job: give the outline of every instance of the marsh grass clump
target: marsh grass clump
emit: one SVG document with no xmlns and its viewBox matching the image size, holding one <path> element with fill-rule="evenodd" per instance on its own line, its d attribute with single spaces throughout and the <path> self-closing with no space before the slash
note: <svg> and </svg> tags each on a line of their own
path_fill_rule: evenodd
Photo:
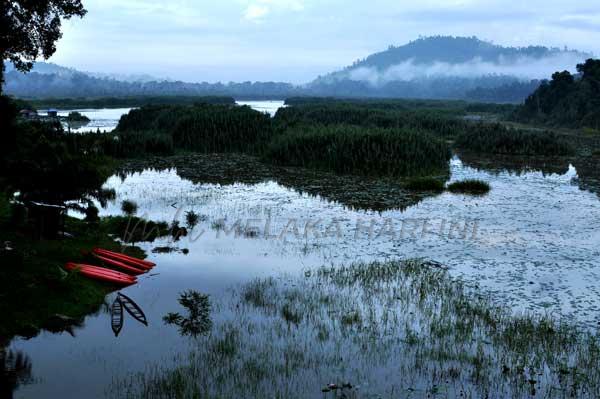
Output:
<svg viewBox="0 0 600 399">
<path fill-rule="evenodd" d="M 292 129 L 275 137 L 266 148 L 263 157 L 266 161 L 281 165 L 302 167 L 325 170 L 341 174 L 356 174 L 360 175 L 390 177 L 417 176 L 446 173 L 451 154 L 447 143 L 425 132 L 411 129 L 394 129 L 368 128 L 346 125 L 316 125 Z"/>
<path fill-rule="evenodd" d="M 269 116 L 245 106 L 199 103 L 192 105 L 151 105 L 132 110 L 122 117 L 117 128 L 118 137 L 124 141 L 139 141 L 147 144 L 147 137 L 153 137 L 165 145 L 148 147 L 146 152 L 162 153 L 163 149 L 172 151 L 176 149 L 206 153 L 229 152 L 253 152 L 264 144 L 271 136 L 271 121 Z M 130 147 L 132 143 L 125 147 Z"/>
<path fill-rule="evenodd" d="M 481 180 L 473 179 L 469 179 L 465 180 L 459 181 L 449 184 L 447 188 L 449 192 L 456 193 L 475 195 L 485 195 L 491 190 L 491 186 L 486 182 Z"/>
<path fill-rule="evenodd" d="M 176 369 L 159 368 L 112 386 L 113 396 L 155 398 L 168 396 L 185 397 L 281 397 L 290 398 L 321 397 L 324 385 L 329 392 L 341 394 L 341 386 L 346 397 L 362 397 L 356 386 L 369 386 L 368 394 L 374 397 L 396 397 L 399 392 L 474 398 L 487 397 L 530 398 L 534 390 L 536 397 L 553 398 L 572 397 L 595 398 L 600 392 L 600 343 L 598 335 L 561 321 L 531 314 L 514 314 L 510 308 L 495 304 L 487 296 L 479 295 L 448 275 L 447 271 L 430 263 L 416 260 L 403 262 L 363 263 L 340 267 L 321 268 L 300 278 L 283 279 L 258 279 L 244 285 L 223 303 L 232 313 L 217 324 L 210 335 L 203 336 L 193 353 L 179 360 Z"/>
<path fill-rule="evenodd" d="M 186 224 L 188 228 L 188 229 L 193 230 L 197 225 L 200 221 L 200 216 L 196 213 L 193 211 L 189 211 L 185 213 Z"/>
<path fill-rule="evenodd" d="M 462 133 L 457 137 L 455 143 L 458 148 L 475 152 L 499 154 L 520 155 L 541 155 L 548 156 L 571 155 L 575 153 L 575 147 L 564 138 L 551 131 L 534 131 L 517 129 L 505 126 L 499 123 L 480 123 L 471 125 Z"/>
<path fill-rule="evenodd" d="M 445 190 L 445 186 L 444 181 L 438 178 L 430 177 L 424 177 L 420 178 L 414 178 L 410 179 L 405 183 L 405 187 L 409 190 L 414 191 L 422 191 L 441 192 Z"/>
</svg>

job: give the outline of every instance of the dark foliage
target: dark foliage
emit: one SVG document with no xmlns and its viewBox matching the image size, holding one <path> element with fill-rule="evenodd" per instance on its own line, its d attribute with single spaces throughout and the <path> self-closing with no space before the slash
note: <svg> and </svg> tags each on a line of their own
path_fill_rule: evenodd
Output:
<svg viewBox="0 0 600 399">
<path fill-rule="evenodd" d="M 317 101 L 280 109 L 275 116 L 274 122 L 279 131 L 289 127 L 304 125 L 320 124 L 328 126 L 342 124 L 369 127 L 405 129 L 405 128 L 428 132 L 438 137 L 452 137 L 464 129 L 468 123 L 456 117 L 464 112 L 458 107 L 449 106 L 444 103 L 428 102 L 424 104 L 428 109 L 419 108 L 419 100 L 410 103 L 390 101 L 366 101 L 344 102 L 340 101 L 324 102 Z M 436 104 L 440 108 L 435 108 Z"/>
<path fill-rule="evenodd" d="M 130 108 L 151 105 L 190 105 L 203 103 L 212 104 L 227 104 L 231 105 L 235 104 L 234 98 L 230 97 L 175 96 L 135 96 L 131 97 L 114 97 L 92 98 L 49 98 L 38 100 L 31 100 L 30 103 L 37 108 L 53 108 L 64 109 L 87 108 Z"/>
<path fill-rule="evenodd" d="M 120 145 L 130 149 L 143 148 L 146 153 L 166 153 L 176 149 L 181 149 L 206 153 L 227 152 L 253 152 L 264 146 L 271 136 L 271 121 L 268 115 L 255 111 L 246 106 L 237 106 L 199 104 L 192 106 L 149 106 L 134 110 L 122 117 L 117 129 Z"/>
<path fill-rule="evenodd" d="M 61 38 L 61 19 L 68 19 L 74 16 L 82 17 L 87 13 L 80 0 L 41 0 L 37 1 L 25 0 L 5 0 L 0 3 L 0 93 L 2 93 L 2 85 L 4 81 L 4 60 L 9 59 L 20 71 L 27 71 L 31 69 L 34 60 L 39 57 L 49 58 L 56 51 L 55 42 Z"/>
<path fill-rule="evenodd" d="M 277 164 L 322 169 L 344 174 L 358 174 L 384 176 L 428 175 L 442 173 L 447 169 L 450 156 L 450 150 L 447 144 L 431 135 L 414 130 L 402 129 L 360 128 L 362 127 L 338 125 L 332 126 L 319 125 L 294 129 L 276 137 L 268 146 L 263 159 Z"/>
<path fill-rule="evenodd" d="M 484 181 L 473 179 L 467 180 L 459 181 L 449 184 L 447 188 L 450 192 L 454 193 L 458 193 L 474 195 L 483 195 L 488 193 L 491 189 L 490 185 Z"/>
<path fill-rule="evenodd" d="M 462 149 L 477 152 L 500 154 L 531 155 L 565 155 L 574 154 L 574 147 L 564 139 L 553 132 L 546 131 L 542 132 L 521 130 L 507 127 L 499 123 L 493 124 L 481 124 L 473 124 L 469 129 L 458 136 L 456 140 L 456 146 Z"/>
<path fill-rule="evenodd" d="M 556 126 L 575 127 L 587 127 L 600 130 L 600 60 L 589 59 L 585 63 L 577 65 L 578 75 L 574 76 L 567 71 L 558 72 L 553 75 L 551 81 L 542 83 L 538 90 L 527 98 L 523 106 L 519 108 L 516 114 L 517 119 L 526 122 L 542 123 Z"/>
</svg>

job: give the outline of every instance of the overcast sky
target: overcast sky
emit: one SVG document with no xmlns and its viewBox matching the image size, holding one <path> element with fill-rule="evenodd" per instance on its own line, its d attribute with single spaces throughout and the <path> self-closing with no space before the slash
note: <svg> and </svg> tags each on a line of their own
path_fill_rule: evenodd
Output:
<svg viewBox="0 0 600 399">
<path fill-rule="evenodd" d="M 498 0 L 426 0 L 412 1 L 390 0 L 170 0 L 82 0 L 89 12 L 83 20 L 75 19 L 64 23 L 64 35 L 51 62 L 94 72 L 145 74 L 188 81 L 285 81 L 301 83 L 349 64 L 356 59 L 387 48 L 390 44 L 401 45 L 420 36 L 441 35 L 476 36 L 502 45 L 523 46 L 534 44 L 574 48 L 600 55 L 600 3 L 596 0 L 559 1 L 555 0 L 502 1 Z"/>
</svg>

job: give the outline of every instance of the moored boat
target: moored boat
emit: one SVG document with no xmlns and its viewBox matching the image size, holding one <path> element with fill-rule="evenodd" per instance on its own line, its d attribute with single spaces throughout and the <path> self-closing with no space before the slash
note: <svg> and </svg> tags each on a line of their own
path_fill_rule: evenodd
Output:
<svg viewBox="0 0 600 399">
<path fill-rule="evenodd" d="M 116 271 L 100 267 L 69 262 L 63 267 L 69 271 L 77 271 L 82 275 L 88 278 L 121 286 L 128 286 L 138 283 L 135 277 Z"/>
<path fill-rule="evenodd" d="M 140 275 L 147 272 L 149 269 L 142 269 L 138 268 L 117 260 L 111 259 L 107 257 L 94 253 L 92 255 L 97 259 L 106 264 L 120 269 L 124 271 L 128 274 L 135 275 Z"/>
<path fill-rule="evenodd" d="M 143 268 L 148 270 L 157 265 L 152 262 L 147 261 L 130 256 L 124 254 L 111 251 L 99 248 L 94 248 L 92 253 L 112 259 L 126 263 L 131 265 L 135 267 Z"/>
</svg>

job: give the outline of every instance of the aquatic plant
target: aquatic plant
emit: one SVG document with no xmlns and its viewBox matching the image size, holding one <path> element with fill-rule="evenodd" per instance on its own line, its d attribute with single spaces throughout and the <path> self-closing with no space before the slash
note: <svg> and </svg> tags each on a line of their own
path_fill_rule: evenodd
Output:
<svg viewBox="0 0 600 399">
<path fill-rule="evenodd" d="M 196 213 L 193 211 L 189 211 L 185 213 L 186 222 L 188 229 L 193 230 L 199 222 L 200 220 L 200 216 Z"/>
<path fill-rule="evenodd" d="M 488 193 L 491 189 L 490 185 L 487 182 L 475 179 L 468 179 L 466 180 L 454 182 L 448 185 L 447 190 L 453 193 L 458 193 L 476 195 L 483 195 Z"/>
<path fill-rule="evenodd" d="M 450 149 L 446 143 L 426 133 L 413 130 L 398 129 L 365 128 L 354 126 L 326 126 L 322 125 L 293 129 L 274 138 L 266 148 L 263 159 L 281 165 L 298 166 L 325 170 L 343 174 L 355 174 L 393 177 L 437 174 L 442 174 L 447 170 L 450 157 Z"/>
<path fill-rule="evenodd" d="M 146 136 L 153 137 L 165 137 L 172 141 L 172 148 L 206 153 L 219 152 L 252 152 L 264 145 L 271 135 L 271 121 L 269 116 L 245 106 L 225 105 L 219 105 L 201 103 L 191 106 L 159 105 L 147 106 L 133 110 L 122 117 L 117 128 L 117 133 L 121 140 L 129 141 L 131 136 L 136 137 L 135 141 L 144 140 Z"/>
<path fill-rule="evenodd" d="M 486 296 L 467 288 L 435 263 L 419 261 L 356 264 L 344 267 L 326 267 L 289 279 L 258 279 L 244 285 L 224 305 L 233 313 L 215 325 L 210 335 L 201 337 L 192 353 L 176 357 L 176 368 L 159 366 L 117 382 L 110 391 L 113 397 L 283 397 L 288 398 L 319 397 L 323 392 L 352 397 L 367 395 L 377 397 L 444 395 L 451 397 L 498 397 L 529 398 L 535 389 L 535 396 L 552 398 L 565 396 L 591 398 L 600 394 L 600 342 L 598 336 L 560 320 L 528 314 L 514 314 L 509 307 L 496 305 Z"/>
<path fill-rule="evenodd" d="M 349 125 L 376 128 L 412 129 L 426 132 L 437 137 L 452 138 L 462 131 L 468 123 L 456 117 L 464 114 L 464 104 L 455 103 L 448 105 L 441 102 L 433 102 L 423 101 L 415 102 L 399 100 L 358 100 L 354 101 L 348 100 L 323 99 L 319 101 L 313 101 L 292 100 L 294 106 L 279 109 L 274 119 L 274 124 L 278 133 L 292 127 L 318 125 L 332 126 L 337 125 Z"/>
<path fill-rule="evenodd" d="M 499 123 L 478 123 L 471 126 L 457 137 L 455 144 L 458 148 L 475 152 L 502 154 L 529 155 L 569 155 L 575 152 L 574 147 L 562 137 L 553 132 L 547 131 L 542 132 L 538 131 L 524 130 L 507 127 Z"/>
</svg>

